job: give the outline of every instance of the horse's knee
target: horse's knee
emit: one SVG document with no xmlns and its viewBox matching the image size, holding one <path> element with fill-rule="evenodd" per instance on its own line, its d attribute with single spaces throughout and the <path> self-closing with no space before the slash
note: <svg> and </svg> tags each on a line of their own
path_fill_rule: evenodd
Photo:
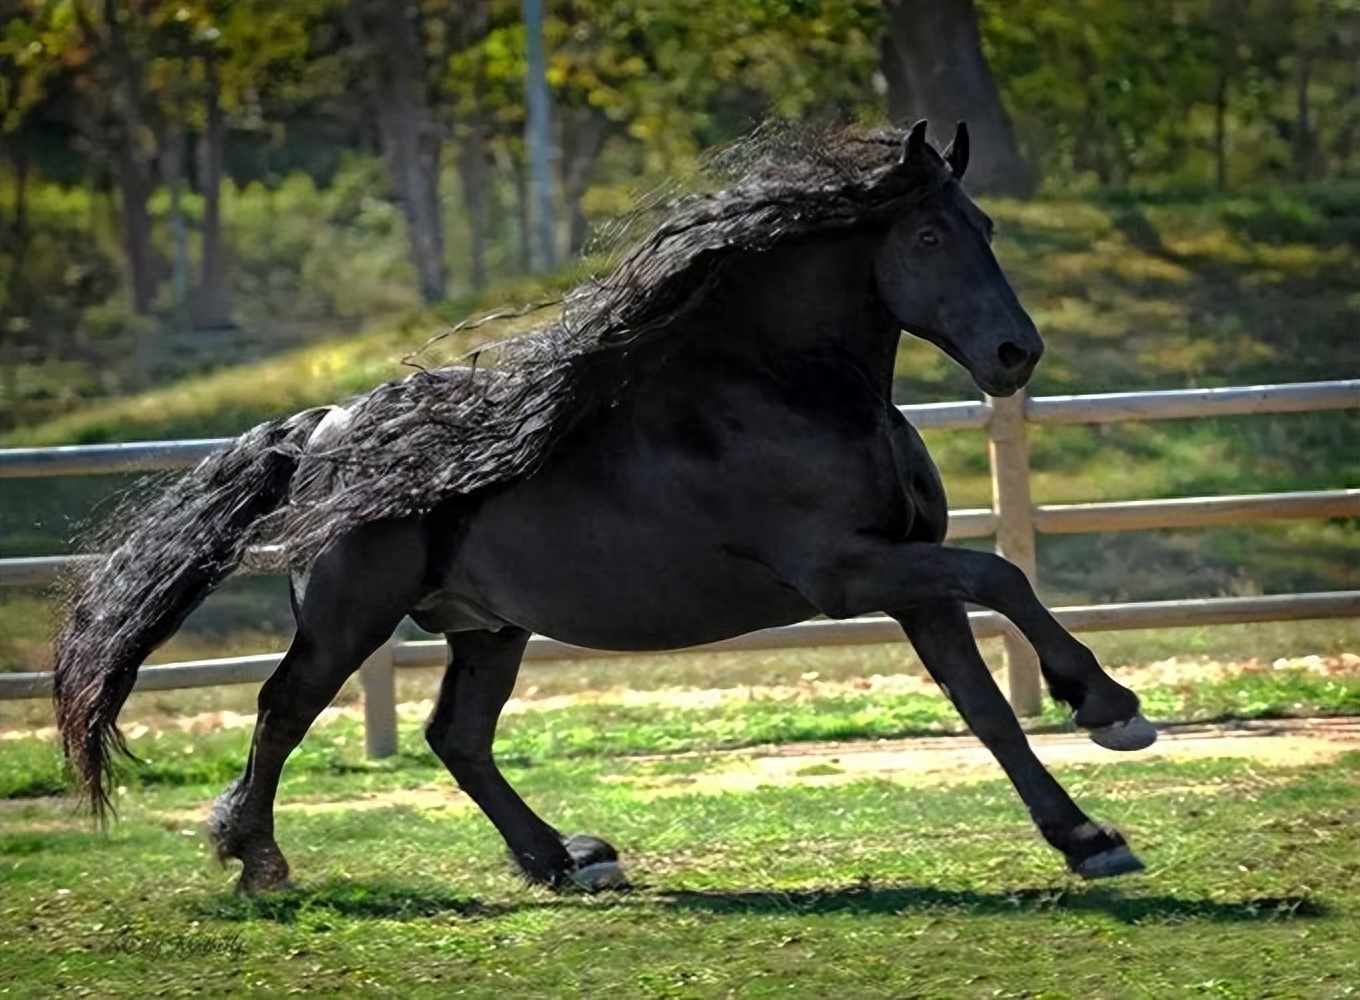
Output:
<svg viewBox="0 0 1360 1000">
<path fill-rule="evenodd" d="M 987 591 L 1013 598 L 1024 596 L 1034 597 L 1033 587 L 1029 579 L 1021 568 L 1006 558 L 992 553 L 976 553 L 984 558 L 982 563 L 985 567 L 985 582 L 978 580 L 983 585 L 967 588 L 980 592 Z"/>
</svg>

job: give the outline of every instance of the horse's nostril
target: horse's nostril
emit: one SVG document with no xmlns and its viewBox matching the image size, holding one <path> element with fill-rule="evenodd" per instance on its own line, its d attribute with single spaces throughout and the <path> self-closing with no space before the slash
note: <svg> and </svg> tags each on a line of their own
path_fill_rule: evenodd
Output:
<svg viewBox="0 0 1360 1000">
<path fill-rule="evenodd" d="M 1007 340 L 1001 344 L 998 350 L 998 356 L 1002 366 L 1006 369 L 1015 369 L 1029 361 L 1031 357 L 1030 352 Z"/>
</svg>

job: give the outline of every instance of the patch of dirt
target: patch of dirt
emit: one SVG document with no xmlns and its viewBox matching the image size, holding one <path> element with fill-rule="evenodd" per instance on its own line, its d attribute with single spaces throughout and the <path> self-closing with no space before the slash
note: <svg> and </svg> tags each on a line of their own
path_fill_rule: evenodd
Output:
<svg viewBox="0 0 1360 1000">
<path fill-rule="evenodd" d="M 877 777 L 907 786 L 967 783 L 1001 777 L 1001 771 L 990 753 L 971 735 L 888 741 L 796 745 L 697 755 L 714 763 L 711 769 L 682 776 L 660 776 L 651 780 L 623 776 L 616 780 L 644 784 L 652 795 L 739 792 L 767 786 L 825 786 Z M 1116 753 L 1097 746 L 1081 733 L 1030 735 L 1030 746 L 1046 766 L 1082 763 L 1097 764 L 1145 760 L 1228 758 L 1257 760 L 1276 766 L 1299 766 L 1330 761 L 1350 750 L 1360 750 L 1360 717 L 1335 719 L 1303 719 L 1212 725 L 1167 727 L 1152 747 L 1135 753 Z"/>
<path fill-rule="evenodd" d="M 690 774 L 605 778 L 630 784 L 648 795 L 742 792 L 765 786 L 818 786 L 839 784 L 874 777 L 909 786 L 972 782 L 1000 777 L 1001 771 L 989 752 L 971 735 L 902 740 L 790 745 L 688 755 L 704 766 Z M 1044 765 L 1115 762 L 1119 760 L 1237 758 L 1290 766 L 1324 762 L 1360 746 L 1360 718 L 1283 720 L 1167 727 L 1153 748 L 1133 754 L 1117 754 L 1094 745 L 1083 733 L 1032 734 L 1029 742 Z M 634 690 L 621 687 L 539 698 L 532 687 L 505 707 L 507 715 L 556 710 L 582 704 L 690 708 L 749 701 L 786 702 L 880 693 L 937 693 L 932 681 L 916 675 L 875 676 L 844 681 L 824 681 L 811 672 L 794 685 Z M 1360 657 L 1347 652 L 1338 656 L 1311 656 L 1273 661 L 1221 662 L 1205 658 L 1173 659 L 1110 671 L 1132 689 L 1209 682 L 1244 673 L 1303 669 L 1327 676 L 1360 672 Z M 277 809 L 310 814 L 404 806 L 424 811 L 471 808 L 471 802 L 449 782 L 333 800 L 306 795 L 280 800 Z M 205 732 L 254 726 L 255 715 L 222 711 L 125 723 L 125 733 L 134 738 L 151 731 Z M 341 719 L 362 720 L 362 707 L 332 706 L 320 714 L 317 727 Z M 404 721 L 424 721 L 433 709 L 431 700 L 399 704 L 398 715 Z M 199 808 L 165 814 L 163 821 L 196 825 L 207 819 L 208 802 Z M 53 727 L 0 732 L 0 739 L 56 737 Z M 633 760 L 675 760 L 675 754 Z"/>
</svg>

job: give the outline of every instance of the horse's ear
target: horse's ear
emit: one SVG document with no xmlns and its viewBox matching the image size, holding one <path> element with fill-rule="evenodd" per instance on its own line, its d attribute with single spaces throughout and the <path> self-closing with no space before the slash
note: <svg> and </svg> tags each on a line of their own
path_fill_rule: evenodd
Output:
<svg viewBox="0 0 1360 1000">
<path fill-rule="evenodd" d="M 924 118 L 913 125 L 904 143 L 900 161 L 902 163 L 920 159 L 924 155 L 926 147 L 926 138 L 927 122 Z"/>
<path fill-rule="evenodd" d="M 969 156 L 969 137 L 966 122 L 958 121 L 953 139 L 943 154 L 944 158 L 949 165 L 954 177 L 961 181 L 968 166 Z"/>
</svg>

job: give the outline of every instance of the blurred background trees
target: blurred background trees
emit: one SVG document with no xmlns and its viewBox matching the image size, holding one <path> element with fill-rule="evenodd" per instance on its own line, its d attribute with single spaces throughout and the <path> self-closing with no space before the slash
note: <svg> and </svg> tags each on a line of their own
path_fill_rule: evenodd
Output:
<svg viewBox="0 0 1360 1000">
<path fill-rule="evenodd" d="M 347 330 L 368 319 L 432 305 L 452 316 L 475 288 L 525 272 L 531 259 L 526 113 L 526 38 L 519 0 L 0 0 L 0 327 L 5 425 L 14 426 L 25 380 L 56 371 L 65 390 L 89 395 L 125 391 L 208 364 Z M 1360 5 L 1353 0 L 773 0 L 546 0 L 544 34 L 552 109 L 557 215 L 551 227 L 559 259 L 587 249 L 592 221 L 621 213 L 639 192 L 692 175 L 699 155 L 771 118 L 821 122 L 933 119 L 942 135 L 961 117 L 974 126 L 973 187 L 1016 196 L 1102 190 L 1232 190 L 1360 175 Z"/>
</svg>

